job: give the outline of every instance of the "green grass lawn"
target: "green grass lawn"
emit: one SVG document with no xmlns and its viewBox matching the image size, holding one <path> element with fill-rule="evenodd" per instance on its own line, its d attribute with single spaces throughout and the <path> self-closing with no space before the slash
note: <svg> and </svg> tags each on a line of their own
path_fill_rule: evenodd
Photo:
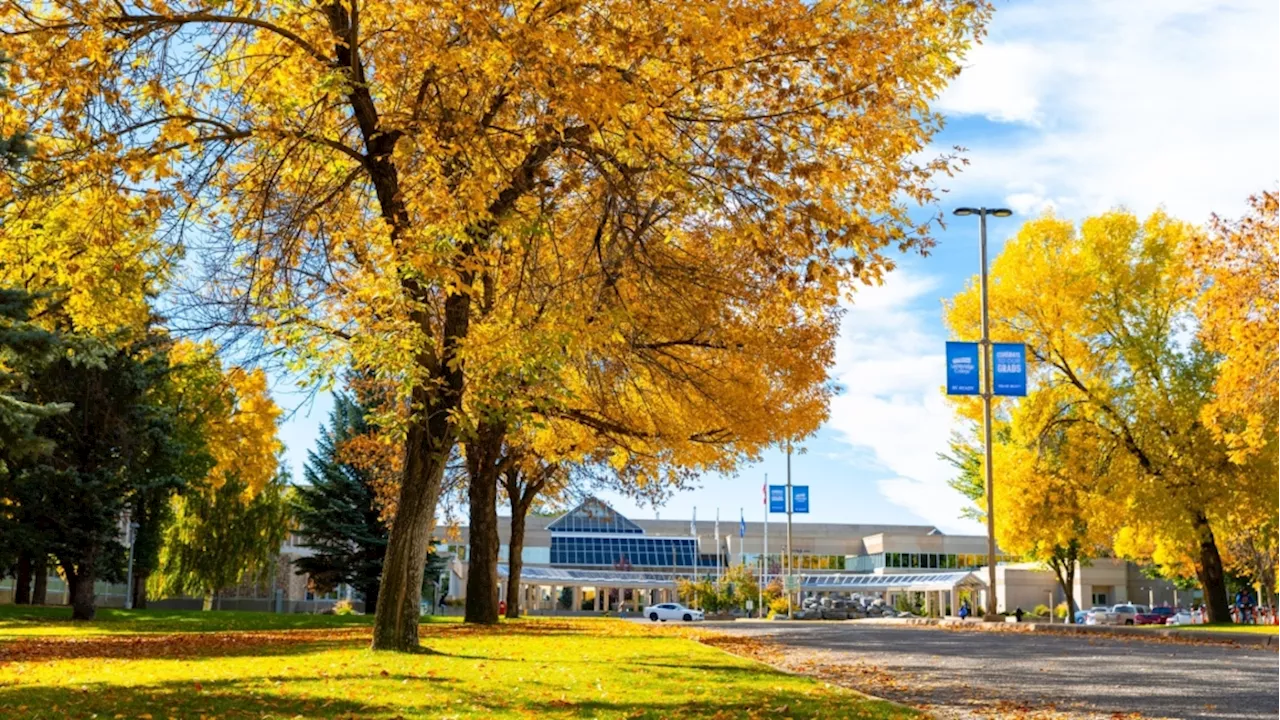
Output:
<svg viewBox="0 0 1280 720">
<path fill-rule="evenodd" d="M 530 619 L 482 629 L 455 622 L 430 623 L 422 628 L 423 643 L 436 654 L 375 653 L 367 649 L 370 630 L 365 619 L 237 613 L 162 613 L 158 612 L 104 613 L 103 620 L 84 625 L 44 618 L 44 609 L 34 614 L 0 613 L 0 718 L 23 718 L 381 718 L 910 718 L 915 712 L 802 677 L 781 673 L 754 661 L 728 654 L 690 638 L 689 631 L 609 620 Z M 201 631 L 172 633 L 174 627 Z"/>
<path fill-rule="evenodd" d="M 1202 632 L 1228 632 L 1277 635 L 1280 627 L 1273 625 L 1250 625 L 1226 623 L 1212 623 L 1201 625 L 1175 626 L 1151 626 L 1154 627 L 1168 629 L 1175 629 L 1181 632 L 1191 633 Z"/>
</svg>

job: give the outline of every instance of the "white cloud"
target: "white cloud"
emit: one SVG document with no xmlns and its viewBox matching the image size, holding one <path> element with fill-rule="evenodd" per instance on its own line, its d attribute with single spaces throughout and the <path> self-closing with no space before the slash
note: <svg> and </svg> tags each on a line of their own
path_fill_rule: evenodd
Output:
<svg viewBox="0 0 1280 720">
<path fill-rule="evenodd" d="M 957 191 L 1004 195 L 1008 204 L 1034 212 L 1052 205 L 1071 217 L 1122 205 L 1143 214 L 1161 205 L 1188 220 L 1201 223 L 1213 211 L 1229 215 L 1240 212 L 1247 197 L 1280 181 L 1280 85 L 1275 80 L 1280 51 L 1276 36 L 1280 5 L 1273 0 L 1210 2 L 1206 0 L 1075 0 L 1041 0 L 1000 6 L 996 13 L 988 41 L 971 52 L 964 71 L 942 98 L 938 108 L 953 116 L 974 115 L 1010 125 L 1009 132 L 966 141 L 971 165 L 959 177 Z"/>
<path fill-rule="evenodd" d="M 947 531 L 980 532 L 978 525 L 958 517 L 966 499 L 946 485 L 952 468 L 936 456 L 947 449 L 954 418 L 941 393 L 944 367 L 943 339 L 934 335 L 925 321 L 940 311 L 934 301 L 937 280 L 900 270 L 890 274 L 883 286 L 858 289 L 842 325 L 834 374 L 846 391 L 833 400 L 829 424 L 849 445 L 871 452 L 875 462 L 894 475 L 877 484 L 882 495 Z"/>
</svg>

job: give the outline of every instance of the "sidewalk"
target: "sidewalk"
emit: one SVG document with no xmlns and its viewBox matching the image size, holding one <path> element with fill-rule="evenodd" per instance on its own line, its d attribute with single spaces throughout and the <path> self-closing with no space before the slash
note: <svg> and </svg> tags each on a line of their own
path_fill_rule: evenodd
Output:
<svg viewBox="0 0 1280 720">
<path fill-rule="evenodd" d="M 1106 635 L 1133 638 L 1150 638 L 1155 637 L 1193 639 L 1199 641 L 1231 644 L 1279 647 L 1277 635 L 1226 631 L 1197 631 L 1194 626 L 1115 626 L 1056 624 L 1037 622 L 1012 623 L 1008 622 L 984 622 L 980 620 L 961 620 L 953 618 L 867 618 L 842 622 L 871 625 L 937 626 L 942 628 L 994 632 L 1034 632 L 1085 635 Z"/>
</svg>

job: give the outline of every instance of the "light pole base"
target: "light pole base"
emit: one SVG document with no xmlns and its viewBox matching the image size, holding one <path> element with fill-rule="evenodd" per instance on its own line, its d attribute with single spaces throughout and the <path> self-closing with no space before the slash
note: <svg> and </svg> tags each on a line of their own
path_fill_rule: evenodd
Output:
<svg viewBox="0 0 1280 720">
<path fill-rule="evenodd" d="M 1002 622 L 1005 620 L 1004 616 L 999 615 L 994 613 L 987 613 L 982 618 L 984 622 Z"/>
</svg>

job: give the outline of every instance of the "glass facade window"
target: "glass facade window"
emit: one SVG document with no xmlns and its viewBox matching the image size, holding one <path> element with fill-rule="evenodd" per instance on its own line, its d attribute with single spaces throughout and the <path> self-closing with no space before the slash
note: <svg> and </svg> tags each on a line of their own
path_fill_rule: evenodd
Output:
<svg viewBox="0 0 1280 720">
<path fill-rule="evenodd" d="M 556 565 L 600 566 L 613 567 L 622 566 L 664 568 L 693 566 L 696 558 L 699 566 L 715 566 L 715 555 L 698 555 L 695 540 L 691 538 L 670 538 L 628 535 L 609 537 L 594 537 L 552 534 L 549 562 Z"/>
<path fill-rule="evenodd" d="M 853 556 L 835 555 L 827 555 L 804 553 L 793 554 L 794 560 L 794 567 L 798 570 L 804 569 L 827 570 L 844 570 L 850 568 L 849 562 Z M 768 562 L 771 573 L 779 572 L 786 557 L 780 553 L 769 553 Z M 760 554 L 747 554 L 745 561 L 748 565 L 758 566 L 761 556 Z"/>
<path fill-rule="evenodd" d="M 986 566 L 986 554 L 897 553 L 889 552 L 851 558 L 852 569 L 857 572 L 869 572 L 882 567 L 886 568 L 947 569 L 971 569 Z M 1008 562 L 1017 561 L 1014 557 L 998 553 L 996 562 Z"/>
</svg>

